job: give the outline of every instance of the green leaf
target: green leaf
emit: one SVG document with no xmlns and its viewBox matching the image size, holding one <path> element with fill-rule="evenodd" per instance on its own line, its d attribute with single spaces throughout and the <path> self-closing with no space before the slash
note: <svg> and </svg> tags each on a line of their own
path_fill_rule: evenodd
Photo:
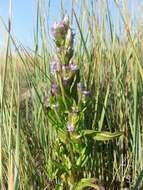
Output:
<svg viewBox="0 0 143 190">
<path fill-rule="evenodd" d="M 60 129 L 58 129 L 57 134 L 58 132 L 58 137 L 62 143 L 66 144 L 67 143 L 67 139 L 66 132 L 64 130 Z"/>
<path fill-rule="evenodd" d="M 84 147 L 80 154 L 79 158 L 77 159 L 76 164 L 77 166 L 81 166 L 82 162 L 86 160 L 84 159 L 88 159 L 87 158 L 85 151 L 86 153 L 86 147 Z"/>
<path fill-rule="evenodd" d="M 112 133 L 108 132 L 99 132 L 101 133 L 97 133 L 93 138 L 95 140 L 102 141 L 111 140 L 115 138 L 119 137 L 124 134 L 122 133 L 124 132 L 116 132 Z"/>
<path fill-rule="evenodd" d="M 99 186 L 94 184 L 94 183 L 96 179 L 94 178 L 84 178 L 82 179 L 74 186 L 72 190 L 81 190 L 86 187 L 92 187 L 97 190 L 100 190 L 100 187 Z"/>
<path fill-rule="evenodd" d="M 104 119 L 105 115 L 105 111 L 107 106 L 107 102 L 109 93 L 109 85 L 107 88 L 106 97 L 105 95 L 104 105 L 102 110 L 101 117 L 99 123 L 99 131 L 103 130 L 102 129 Z"/>
<path fill-rule="evenodd" d="M 95 139 L 93 140 L 102 141 L 111 140 L 115 138 L 119 137 L 124 134 L 122 133 L 124 132 L 112 132 L 114 133 L 108 132 L 104 132 L 106 131 L 102 132 L 91 130 L 83 130 L 81 135 L 74 136 L 73 138 L 74 140 L 78 140 L 83 137 L 87 137 L 90 138 L 88 137 Z"/>
</svg>

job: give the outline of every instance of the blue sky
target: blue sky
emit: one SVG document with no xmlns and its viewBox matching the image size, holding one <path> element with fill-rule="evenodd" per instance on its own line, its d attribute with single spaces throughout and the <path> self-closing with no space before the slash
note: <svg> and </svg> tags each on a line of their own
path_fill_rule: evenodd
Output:
<svg viewBox="0 0 143 190">
<path fill-rule="evenodd" d="M 20 40 L 23 44 L 23 45 L 27 47 L 28 46 L 31 48 L 33 48 L 33 27 L 34 19 L 36 18 L 36 14 L 37 0 L 13 0 L 12 3 L 13 6 L 12 7 L 13 12 L 12 15 L 12 31 L 14 35 L 15 35 L 17 40 Z M 53 18 L 53 16 L 58 20 L 60 16 L 60 0 L 51 0 L 50 9 L 51 10 L 50 13 L 51 18 Z M 9 6 L 9 0 L 0 0 L 0 14 L 6 23 L 7 23 L 8 18 Z M 6 32 L 3 31 L 1 23 L 0 24 L 0 50 L 3 48 L 4 44 L 4 40 L 6 36 Z M 112 15 L 113 19 L 116 19 L 116 12 L 114 4 L 114 0 L 109 0 L 110 4 L 110 8 Z M 129 0 L 129 9 L 131 10 L 133 3 L 132 3 L 133 1 L 136 5 L 135 8 L 136 8 L 140 1 L 138 0 Z M 70 2 L 72 1 L 68 0 L 65 0 L 64 6 L 67 7 L 67 8 L 69 11 L 71 6 Z M 48 25 L 52 25 L 52 20 L 50 20 Z M 75 2 L 77 1 L 79 0 L 75 0 Z M 48 0 L 45 1 L 48 2 Z M 87 0 L 88 3 L 89 0 Z"/>
<path fill-rule="evenodd" d="M 12 29 L 13 33 L 16 37 L 16 39 L 21 41 L 23 44 L 27 46 L 29 43 L 31 47 L 32 46 L 33 36 L 33 19 L 36 12 L 36 1 L 28 0 L 13 0 L 12 3 Z M 7 23 L 9 10 L 9 0 L 0 0 L 0 17 L 1 15 L 6 23 Z M 4 44 L 5 32 L 2 32 L 1 25 L 0 23 L 0 34 L 3 36 L 0 36 L 0 46 L 2 46 Z"/>
<path fill-rule="evenodd" d="M 24 46 L 28 46 L 31 48 L 33 48 L 34 35 L 33 34 L 34 29 L 34 25 L 36 25 L 36 21 L 35 23 L 36 18 L 37 4 L 37 0 L 12 0 L 12 34 L 15 35 L 17 40 L 21 42 Z M 54 0 L 50 1 L 50 17 L 56 19 L 60 18 L 60 13 L 59 9 L 60 5 L 60 0 Z M 7 25 L 8 20 L 9 8 L 9 0 L 0 0 L 0 15 L 4 20 Z M 3 29 L 1 22 L 0 25 L 0 50 L 3 48 L 5 43 L 4 43 L 6 39 L 6 33 Z M 69 3 L 68 2 L 67 5 L 69 11 L 70 7 Z M 50 25 L 52 25 L 52 19 L 49 22 Z M 44 1 L 47 2 L 47 10 L 48 8 L 48 0 Z"/>
</svg>

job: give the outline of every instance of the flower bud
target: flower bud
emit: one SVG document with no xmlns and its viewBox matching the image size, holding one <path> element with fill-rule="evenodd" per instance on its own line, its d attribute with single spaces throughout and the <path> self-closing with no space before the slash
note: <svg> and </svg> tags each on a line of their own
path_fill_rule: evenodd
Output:
<svg viewBox="0 0 143 190">
<path fill-rule="evenodd" d="M 82 87 L 80 81 L 77 85 L 77 91 L 81 93 L 82 91 Z"/>
<path fill-rule="evenodd" d="M 72 113 L 77 114 L 78 113 L 78 109 L 77 108 L 73 106 L 72 109 Z"/>
<path fill-rule="evenodd" d="M 55 39 L 55 42 L 58 47 L 60 47 L 63 43 L 64 42 L 67 30 L 63 21 L 62 21 L 58 23 L 55 22 L 52 27 L 52 32 Z"/>
<path fill-rule="evenodd" d="M 67 14 L 66 14 L 63 20 L 64 23 L 66 28 L 70 27 L 69 26 L 69 18 Z"/>
<path fill-rule="evenodd" d="M 85 103 L 90 94 L 90 92 L 88 91 L 83 91 L 82 94 L 82 99 L 83 103 Z"/>
<path fill-rule="evenodd" d="M 56 77 L 57 72 L 61 71 L 60 70 L 60 62 L 57 60 L 50 63 L 50 65 L 51 73 Z"/>
<path fill-rule="evenodd" d="M 72 47 L 68 47 L 70 48 L 66 49 L 65 54 L 65 63 L 67 63 L 68 64 L 73 55 L 73 51 L 74 52 Z"/>
<path fill-rule="evenodd" d="M 77 65 L 70 64 L 70 71 L 72 74 L 76 72 L 78 69 Z"/>
<path fill-rule="evenodd" d="M 69 132 L 73 132 L 75 127 L 74 126 L 73 124 L 69 125 L 68 124 L 67 128 Z"/>
<path fill-rule="evenodd" d="M 90 94 L 90 92 L 88 91 L 83 91 L 82 93 L 83 97 L 88 97 Z"/>
<path fill-rule="evenodd" d="M 55 102 L 57 103 L 52 106 L 52 107 L 57 110 L 58 110 L 59 106 L 58 102 Z"/>
<path fill-rule="evenodd" d="M 65 44 L 65 48 L 68 49 L 70 46 L 72 49 L 73 45 L 74 35 L 71 27 L 70 26 L 67 32 Z"/>
</svg>

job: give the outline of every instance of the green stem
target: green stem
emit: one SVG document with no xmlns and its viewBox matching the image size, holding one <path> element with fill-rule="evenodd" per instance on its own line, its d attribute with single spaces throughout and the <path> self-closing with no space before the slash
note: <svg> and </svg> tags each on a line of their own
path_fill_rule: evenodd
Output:
<svg viewBox="0 0 143 190">
<path fill-rule="evenodd" d="M 61 90 L 63 101 L 67 111 L 68 108 L 66 102 L 64 89 L 63 86 L 61 78 L 61 77 L 58 73 L 58 79 Z"/>
<path fill-rule="evenodd" d="M 71 170 L 71 183 L 74 185 L 76 181 L 76 174 L 74 168 L 75 164 L 75 160 L 72 146 L 71 141 L 70 143 L 70 157 L 72 165 Z M 70 142 L 71 140 L 71 132 L 68 132 L 68 135 Z"/>
<path fill-rule="evenodd" d="M 72 185 L 74 185 L 76 181 L 76 173 L 74 168 L 76 163 L 75 162 L 74 154 L 72 145 L 71 141 L 73 140 L 71 138 L 72 132 L 68 132 L 68 136 L 70 144 L 70 157 L 72 165 L 71 170 L 71 181 Z M 71 114 L 69 112 L 68 119 L 68 123 L 71 124 L 72 120 Z"/>
</svg>

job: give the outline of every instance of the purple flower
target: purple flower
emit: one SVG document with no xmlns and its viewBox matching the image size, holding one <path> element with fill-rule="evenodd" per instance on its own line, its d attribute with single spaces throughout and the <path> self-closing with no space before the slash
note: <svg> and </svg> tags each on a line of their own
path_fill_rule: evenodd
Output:
<svg viewBox="0 0 143 190">
<path fill-rule="evenodd" d="M 68 84 L 69 80 L 69 78 L 67 77 L 63 77 L 63 84 L 66 85 Z"/>
<path fill-rule="evenodd" d="M 73 132 L 74 130 L 74 125 L 72 124 L 70 125 L 68 125 L 67 128 L 69 132 Z"/>
<path fill-rule="evenodd" d="M 77 85 L 77 89 L 80 93 L 82 91 L 82 87 L 80 81 Z"/>
<path fill-rule="evenodd" d="M 76 113 L 74 114 L 78 113 L 78 109 L 76 107 L 72 107 L 72 113 Z"/>
<path fill-rule="evenodd" d="M 57 84 L 55 83 L 54 84 L 53 83 L 51 87 L 51 91 L 54 95 L 55 94 L 58 92 L 59 88 Z"/>
<path fill-rule="evenodd" d="M 58 102 L 55 102 L 57 103 L 52 106 L 52 107 L 57 110 L 58 110 L 59 106 Z"/>
<path fill-rule="evenodd" d="M 48 96 L 44 96 L 44 103 L 45 107 L 49 107 L 50 106 Z"/>
<path fill-rule="evenodd" d="M 88 97 L 90 94 L 90 92 L 88 91 L 83 91 L 82 93 L 83 97 Z"/>
<path fill-rule="evenodd" d="M 70 64 L 70 69 L 71 73 L 75 73 L 78 69 L 77 65 Z"/>
<path fill-rule="evenodd" d="M 44 102 L 47 102 L 48 98 L 48 96 L 44 96 Z"/>
<path fill-rule="evenodd" d="M 55 74 L 60 71 L 60 62 L 57 60 L 50 63 L 50 65 L 51 71 L 53 75 L 57 75 Z"/>
</svg>

